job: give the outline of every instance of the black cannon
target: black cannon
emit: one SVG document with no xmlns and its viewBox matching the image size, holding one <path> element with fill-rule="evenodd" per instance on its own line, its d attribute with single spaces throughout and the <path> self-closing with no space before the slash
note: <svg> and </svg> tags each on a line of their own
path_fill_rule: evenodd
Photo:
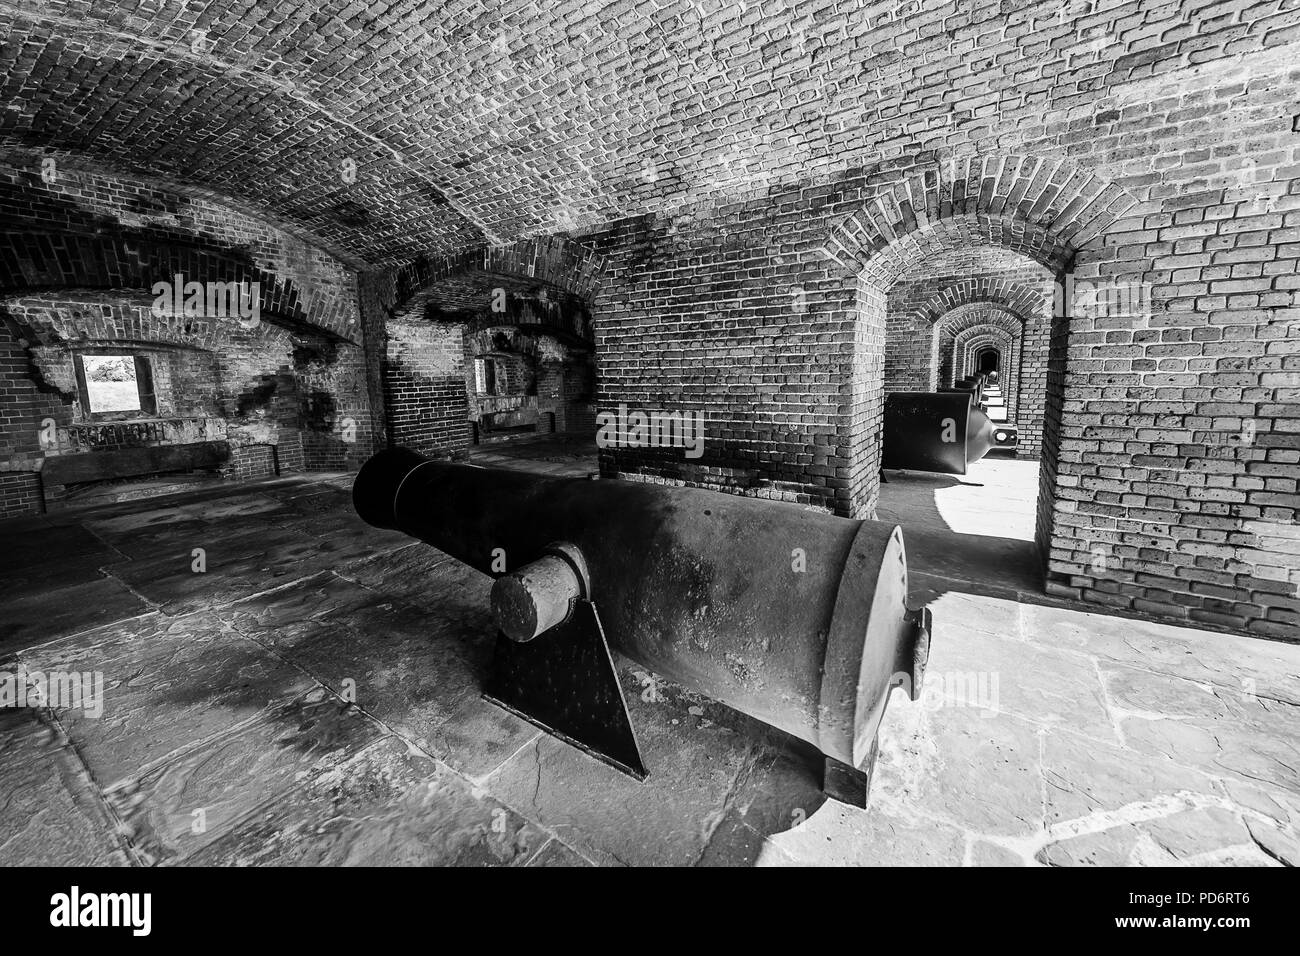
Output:
<svg viewBox="0 0 1300 956">
<path fill-rule="evenodd" d="M 836 517 L 802 507 L 707 491 L 616 480 L 558 478 L 430 460 L 403 448 L 372 456 L 354 480 L 356 511 L 371 525 L 403 531 L 496 578 L 490 600 L 498 630 L 493 671 L 484 696 L 639 778 L 646 775 L 610 652 L 611 646 L 653 671 L 774 727 L 815 748 L 824 758 L 824 790 L 836 799 L 864 806 L 880 723 L 890 689 L 901 686 L 916 700 L 929 648 L 929 611 L 908 609 L 906 565 L 901 529 L 889 524 Z"/>
<path fill-rule="evenodd" d="M 984 395 L 987 384 L 986 377 L 981 373 L 976 375 L 966 376 L 954 383 L 954 387 L 965 390 L 970 391 L 977 403 L 984 405 Z M 942 391 L 947 389 L 939 389 Z"/>
<path fill-rule="evenodd" d="M 935 392 L 898 392 L 885 396 L 882 468 L 912 470 L 964 475 L 969 465 L 985 456 L 994 443 L 994 425 L 974 400 L 971 389 L 952 389 Z"/>
</svg>

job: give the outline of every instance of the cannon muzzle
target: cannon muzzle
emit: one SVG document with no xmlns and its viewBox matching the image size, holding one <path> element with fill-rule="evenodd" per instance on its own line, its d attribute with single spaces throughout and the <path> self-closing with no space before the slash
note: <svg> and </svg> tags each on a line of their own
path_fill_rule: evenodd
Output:
<svg viewBox="0 0 1300 956">
<path fill-rule="evenodd" d="M 558 667 L 548 652 L 590 610 L 609 645 L 653 671 L 805 741 L 829 759 L 866 773 L 889 691 L 897 685 L 917 697 L 928 652 L 929 614 L 908 609 L 905 553 L 901 529 L 886 523 L 846 519 L 799 506 L 701 490 L 625 481 L 558 478 L 430 460 L 403 448 L 372 456 L 357 476 L 352 490 L 357 512 L 371 525 L 403 531 L 496 578 L 491 601 L 500 632 L 497 666 L 520 684 L 533 669 Z M 536 700 L 514 703 L 489 689 L 489 696 L 535 720 Z M 538 722 L 582 743 L 581 735 L 539 718 Z"/>
<path fill-rule="evenodd" d="M 886 396 L 884 412 L 882 467 L 964 475 L 969 465 L 983 458 L 994 444 L 994 425 L 974 399 L 973 387 L 944 389 L 937 392 L 898 392 Z"/>
</svg>

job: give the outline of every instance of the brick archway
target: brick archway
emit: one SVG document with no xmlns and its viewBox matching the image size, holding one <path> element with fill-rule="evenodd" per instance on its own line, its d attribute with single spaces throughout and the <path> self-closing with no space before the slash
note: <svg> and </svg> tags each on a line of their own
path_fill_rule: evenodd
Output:
<svg viewBox="0 0 1300 956">
<path fill-rule="evenodd" d="M 1023 318 L 1048 313 L 1053 305 L 1043 294 L 1042 290 L 1025 283 L 993 276 L 974 276 L 945 286 L 917 309 L 916 315 L 921 322 L 932 323 L 958 307 L 971 303 L 984 303 L 1002 308 Z"/>
<path fill-rule="evenodd" d="M 150 289 L 158 282 L 173 283 L 178 273 L 187 282 L 242 282 L 257 290 L 261 318 L 292 331 L 313 331 L 338 340 L 354 341 L 358 337 L 353 304 L 331 291 L 301 286 L 290 278 L 278 276 L 257 267 L 248 256 L 228 250 L 168 239 L 161 240 L 129 235 L 76 235 L 24 231 L 0 232 L 0 259 L 14 266 L 0 273 L 0 294 L 15 296 L 59 291 L 102 290 L 111 294 Z"/>
<path fill-rule="evenodd" d="M 930 251 L 963 242 L 997 245 L 1018 251 L 1059 272 L 1069 265 L 1077 251 L 1089 244 L 1138 201 L 1130 194 L 1069 160 L 1023 155 L 984 155 L 933 161 L 899 172 L 895 181 L 885 184 L 854 213 L 836 224 L 820 252 L 876 288 L 887 287 L 902 271 Z"/>
<path fill-rule="evenodd" d="M 1013 337 L 1001 330 L 980 328 L 971 330 L 959 336 L 954 343 L 954 368 L 964 374 L 972 374 L 981 370 L 981 360 L 983 355 L 991 351 L 995 353 L 998 359 L 996 368 L 999 373 L 999 383 L 1005 382 L 1005 370 L 1009 367 L 1015 350 Z"/>
<path fill-rule="evenodd" d="M 257 288 L 260 319 L 295 333 L 314 333 L 335 341 L 360 343 L 352 275 L 311 238 L 284 232 L 272 220 L 259 218 L 210 194 L 201 199 L 154 180 L 115 174 L 77 165 L 60 166 L 55 181 L 47 182 L 29 168 L 15 167 L 16 155 L 0 165 L 0 298 L 96 291 L 115 296 L 149 292 L 157 282 L 174 283 L 178 274 L 187 282 L 247 283 Z"/>
<path fill-rule="evenodd" d="M 244 328 L 237 318 L 188 317 L 167 312 L 155 313 L 151 294 L 70 290 L 16 297 L 4 301 L 5 311 L 33 344 L 49 348 L 66 348 L 98 343 L 141 343 L 217 352 L 237 342 L 256 342 L 287 337 L 285 331 L 268 322 Z"/>
<path fill-rule="evenodd" d="M 930 387 L 948 386 L 968 370 L 964 359 L 953 351 L 953 337 L 961 334 L 969 341 L 968 329 L 976 327 L 967 323 L 959 328 L 951 325 L 958 317 L 976 313 L 1007 317 L 992 322 L 992 327 L 1000 328 L 1007 335 L 1000 377 L 1009 421 L 1016 421 L 1022 407 L 1022 369 L 1029 367 L 1032 379 L 1025 438 L 1017 452 L 1026 457 L 1036 457 L 1041 439 L 1045 376 L 1037 367 L 1046 363 L 1046 339 L 1051 320 L 1052 300 L 1041 286 L 997 276 L 974 276 L 947 284 L 916 310 L 918 323 L 928 325 L 931 338 Z M 949 324 L 945 337 L 942 333 L 945 322 Z M 947 351 L 941 356 L 942 344 L 946 342 Z"/>
<path fill-rule="evenodd" d="M 888 177 L 853 212 L 837 222 L 817 251 L 852 277 L 856 314 L 846 416 L 851 482 L 849 493 L 852 513 L 873 515 L 878 500 L 883 380 L 883 363 L 888 291 L 905 271 L 951 250 L 983 245 L 999 247 L 1028 256 L 1062 281 L 1082 261 L 1095 270 L 1105 232 L 1138 203 L 1136 197 L 1068 159 L 1026 155 L 987 154 L 927 160 L 883 174 Z M 1033 439 L 1042 448 L 1036 544 L 1046 567 L 1057 518 L 1056 502 L 1064 493 L 1057 485 L 1070 316 L 1066 314 L 1048 326 L 1049 362 L 1043 373 L 1044 395 L 1041 429 Z"/>
<path fill-rule="evenodd" d="M 457 323 L 472 329 L 512 326 L 550 334 L 569 341 L 591 344 L 594 338 L 589 307 L 598 291 L 605 266 L 603 256 L 560 235 L 524 240 L 508 245 L 479 247 L 454 256 L 416 260 L 397 270 L 386 309 L 391 321 Z"/>
<path fill-rule="evenodd" d="M 968 303 L 951 311 L 936 321 L 932 335 L 931 362 L 933 388 L 950 386 L 968 370 L 963 350 L 971 340 L 979 336 L 997 335 L 1004 359 L 1000 377 L 1007 406 L 1009 420 L 1015 420 L 1020 406 L 1020 379 L 1025 319 L 1002 308 L 981 303 Z"/>
<path fill-rule="evenodd" d="M 377 373 L 383 384 L 383 400 L 390 441 L 430 454 L 458 453 L 472 442 L 473 424 L 489 413 L 476 389 L 474 334 L 490 330 L 514 329 L 551 338 L 585 357 L 584 371 L 553 375 L 549 388 L 557 424 L 586 421 L 590 414 L 588 380 L 595 377 L 589 356 L 595 347 L 591 304 L 600 287 L 605 267 L 605 257 L 561 235 L 523 240 L 501 246 L 481 246 L 453 256 L 417 259 L 392 272 L 376 271 L 362 276 L 362 297 L 369 301 L 368 314 L 384 316 L 369 333 L 383 359 Z"/>
<path fill-rule="evenodd" d="M 478 275 L 501 277 L 517 283 L 550 289 L 590 302 L 599 290 L 605 266 L 604 256 L 562 236 L 548 236 L 523 240 L 503 246 L 482 246 L 456 255 L 432 259 L 420 258 L 400 268 L 396 277 L 396 300 L 391 309 L 396 314 L 410 313 L 440 285 L 459 276 Z"/>
<path fill-rule="evenodd" d="M 1018 384 L 1020 364 L 1017 358 L 1021 344 L 1004 330 L 981 326 L 961 332 L 954 340 L 954 376 L 958 377 L 978 371 L 980 357 L 990 351 L 998 356 L 998 386 L 1003 396 L 1003 406 L 1001 413 L 1009 423 L 1017 420 Z M 996 413 L 990 410 L 991 417 Z"/>
</svg>

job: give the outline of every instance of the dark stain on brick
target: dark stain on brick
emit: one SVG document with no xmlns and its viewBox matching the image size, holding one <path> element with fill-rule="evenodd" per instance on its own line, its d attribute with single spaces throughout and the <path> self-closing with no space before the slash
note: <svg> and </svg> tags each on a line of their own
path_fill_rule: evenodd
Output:
<svg viewBox="0 0 1300 956">
<path fill-rule="evenodd" d="M 331 393 L 320 390 L 314 390 L 303 396 L 302 407 L 302 423 L 305 428 L 319 432 L 329 432 L 335 420 L 337 404 L 335 397 Z"/>
<path fill-rule="evenodd" d="M 240 394 L 237 399 L 236 405 L 238 416 L 246 417 L 256 410 L 270 405 L 279 387 L 282 377 L 278 375 L 269 374 L 260 376 L 259 383 L 250 390 Z"/>
</svg>

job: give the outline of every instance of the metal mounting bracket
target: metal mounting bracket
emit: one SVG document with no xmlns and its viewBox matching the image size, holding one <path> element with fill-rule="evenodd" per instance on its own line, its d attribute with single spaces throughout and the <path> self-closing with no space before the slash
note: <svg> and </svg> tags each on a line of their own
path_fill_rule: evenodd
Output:
<svg viewBox="0 0 1300 956">
<path fill-rule="evenodd" d="M 498 632 L 492 675 L 483 697 L 641 781 L 647 776 L 615 665 L 594 603 L 581 598 L 567 619 L 529 642 L 519 643 Z"/>
</svg>

